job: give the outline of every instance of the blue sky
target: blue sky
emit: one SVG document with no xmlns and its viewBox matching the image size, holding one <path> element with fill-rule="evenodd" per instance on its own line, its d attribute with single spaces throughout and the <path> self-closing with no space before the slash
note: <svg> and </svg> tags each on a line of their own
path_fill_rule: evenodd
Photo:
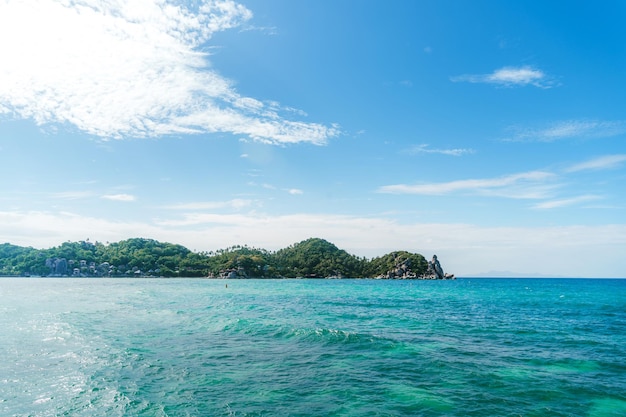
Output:
<svg viewBox="0 0 626 417">
<path fill-rule="evenodd" d="M 0 10 L 0 242 L 45 248 L 70 240 L 113 242 L 132 237 L 153 238 L 207 251 L 243 244 L 275 250 L 310 237 L 324 238 L 354 254 L 371 258 L 398 249 L 438 256 L 445 270 L 463 276 L 490 273 L 626 277 L 626 30 L 626 4 L 620 1 L 570 2 L 430 1 L 272 1 L 74 0 L 2 0 Z"/>
</svg>

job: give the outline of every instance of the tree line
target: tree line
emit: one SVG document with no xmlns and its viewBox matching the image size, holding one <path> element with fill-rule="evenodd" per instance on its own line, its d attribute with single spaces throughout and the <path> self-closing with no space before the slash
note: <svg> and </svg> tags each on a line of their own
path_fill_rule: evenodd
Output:
<svg viewBox="0 0 626 417">
<path fill-rule="evenodd" d="M 308 278 L 351 277 L 415 278 L 425 275 L 429 265 L 422 255 L 405 251 L 397 251 L 371 259 L 354 256 L 323 239 L 311 238 L 274 252 L 247 246 L 236 246 L 212 252 L 194 252 L 181 245 L 161 242 L 151 239 L 134 238 L 108 244 L 87 241 L 67 242 L 49 249 L 38 249 L 13 245 L 8 243 L 0 244 L 0 276 L 52 276 L 125 277 L 130 276 L 244 278 L 290 278 L 303 277 Z"/>
</svg>

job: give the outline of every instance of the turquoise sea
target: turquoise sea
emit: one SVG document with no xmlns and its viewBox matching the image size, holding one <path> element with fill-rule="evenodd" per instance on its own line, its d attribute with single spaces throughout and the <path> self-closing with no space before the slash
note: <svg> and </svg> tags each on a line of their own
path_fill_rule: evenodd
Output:
<svg viewBox="0 0 626 417">
<path fill-rule="evenodd" d="M 626 416 L 626 280 L 582 279 L 460 279 L 452 281 L 320 280 L 94 279 L 0 279 L 0 416 L 540 416 Z"/>
</svg>

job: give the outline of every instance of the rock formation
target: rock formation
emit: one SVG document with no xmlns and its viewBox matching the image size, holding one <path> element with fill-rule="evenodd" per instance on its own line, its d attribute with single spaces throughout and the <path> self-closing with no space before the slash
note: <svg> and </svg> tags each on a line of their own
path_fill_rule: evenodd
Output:
<svg viewBox="0 0 626 417">
<path fill-rule="evenodd" d="M 454 274 L 445 274 L 435 254 L 431 261 L 428 262 L 428 270 L 423 274 L 413 271 L 410 259 L 405 259 L 393 253 L 395 266 L 382 275 L 376 277 L 380 279 L 414 279 L 437 280 L 455 279 Z"/>
<path fill-rule="evenodd" d="M 432 260 L 428 262 L 428 268 L 423 278 L 426 279 L 453 279 L 455 278 L 453 274 L 446 274 L 443 270 L 439 261 L 438 260 L 436 255 L 433 255 Z"/>
<path fill-rule="evenodd" d="M 411 270 L 411 263 L 410 259 L 407 259 L 396 265 L 395 268 L 387 272 L 387 274 L 382 277 L 389 279 L 409 279 L 417 277 L 415 273 Z"/>
</svg>

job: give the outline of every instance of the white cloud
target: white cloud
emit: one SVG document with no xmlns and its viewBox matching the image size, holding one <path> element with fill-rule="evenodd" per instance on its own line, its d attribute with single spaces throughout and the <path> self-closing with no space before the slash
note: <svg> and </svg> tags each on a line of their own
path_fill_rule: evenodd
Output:
<svg viewBox="0 0 626 417">
<path fill-rule="evenodd" d="M 303 191 L 299 189 L 292 188 L 292 189 L 287 190 L 288 193 L 292 195 L 299 195 L 303 194 Z"/>
<path fill-rule="evenodd" d="M 421 144 L 413 147 L 408 150 L 407 149 L 407 153 L 414 154 L 423 153 L 436 154 L 440 154 L 452 156 L 460 156 L 466 154 L 471 154 L 475 152 L 472 148 L 464 148 L 442 149 L 435 149 L 429 148 L 429 144 Z"/>
<path fill-rule="evenodd" d="M 5 0 L 0 3 L 0 111 L 18 118 L 31 119 L 41 125 L 68 124 L 90 134 L 105 138 L 140 137 L 153 137 L 170 134 L 223 132 L 247 136 L 255 140 L 271 143 L 289 143 L 306 142 L 321 144 L 340 133 L 338 127 L 290 120 L 281 117 L 276 102 L 265 103 L 257 99 L 240 95 L 229 81 L 210 67 L 207 57 L 201 50 L 214 33 L 241 25 L 252 17 L 252 12 L 231 0 L 201 0 L 196 8 L 187 8 L 175 0 L 93 1 Z"/>
<path fill-rule="evenodd" d="M 567 120 L 565 121 L 559 121 L 542 128 L 526 128 L 512 127 L 508 129 L 514 132 L 513 136 L 505 139 L 505 141 L 514 142 L 552 142 L 563 139 L 582 138 L 597 138 L 610 137 L 626 133 L 626 122 L 622 121 L 605 121 L 583 120 Z"/>
<path fill-rule="evenodd" d="M 595 195 L 584 195 L 576 197 L 564 199 L 546 201 L 533 205 L 533 208 L 538 209 L 551 209 L 574 205 L 581 203 L 599 199 L 602 197 Z"/>
<path fill-rule="evenodd" d="M 529 66 L 523 66 L 521 67 L 504 67 L 496 70 L 490 74 L 469 74 L 451 77 L 451 81 L 456 82 L 484 83 L 500 85 L 510 87 L 532 85 L 537 87 L 546 88 L 551 88 L 554 84 L 546 75 L 543 71 Z"/>
<path fill-rule="evenodd" d="M 108 194 L 106 195 L 102 195 L 101 198 L 104 199 L 114 201 L 131 202 L 136 200 L 136 198 L 134 195 L 126 194 Z"/>
<path fill-rule="evenodd" d="M 578 164 L 574 165 L 570 167 L 565 170 L 567 172 L 575 172 L 589 170 L 597 170 L 612 169 L 617 167 L 626 161 L 626 154 L 617 154 L 615 155 L 608 155 L 600 157 Z"/>
<path fill-rule="evenodd" d="M 496 70 L 495 72 L 487 76 L 489 82 L 508 85 L 524 85 L 529 84 L 536 85 L 545 78 L 545 74 L 541 71 L 527 66 L 518 68 L 511 67 L 507 67 Z"/>
<path fill-rule="evenodd" d="M 404 184 L 388 185 L 380 187 L 377 191 L 382 193 L 401 194 L 442 195 L 458 192 L 467 192 L 480 194 L 504 196 L 511 198 L 542 198 L 551 187 L 544 184 L 545 181 L 552 179 L 555 175 L 551 173 L 543 171 L 531 171 L 527 172 L 494 178 L 458 180 L 454 181 L 438 183 L 417 184 L 413 185 Z"/>
<path fill-rule="evenodd" d="M 167 206 L 166 209 L 179 210 L 193 211 L 200 210 L 212 210 L 216 209 L 229 208 L 238 210 L 252 205 L 253 201 L 245 199 L 235 199 L 227 201 L 217 201 L 201 202 L 185 203 Z"/>
<path fill-rule="evenodd" d="M 626 259 L 623 255 L 626 244 L 626 225 L 610 225 L 547 227 L 484 227 L 466 224 L 400 223 L 386 218 L 331 215 L 296 214 L 280 216 L 267 216 L 255 214 L 238 214 L 218 215 L 214 214 L 192 215 L 184 214 L 181 219 L 157 222 L 118 222 L 60 212 L 0 212 L 0 241 L 26 246 L 51 247 L 68 240 L 117 241 L 133 237 L 148 237 L 163 241 L 182 244 L 193 250 L 215 250 L 238 244 L 246 244 L 271 250 L 276 250 L 310 237 L 324 238 L 353 254 L 368 257 L 379 256 L 394 250 L 407 250 L 420 253 L 429 258 L 434 254 L 438 255 L 446 272 L 464 275 L 493 270 L 507 270 L 517 272 L 540 272 L 548 275 L 606 277 L 622 277 L 626 268 Z"/>
</svg>

